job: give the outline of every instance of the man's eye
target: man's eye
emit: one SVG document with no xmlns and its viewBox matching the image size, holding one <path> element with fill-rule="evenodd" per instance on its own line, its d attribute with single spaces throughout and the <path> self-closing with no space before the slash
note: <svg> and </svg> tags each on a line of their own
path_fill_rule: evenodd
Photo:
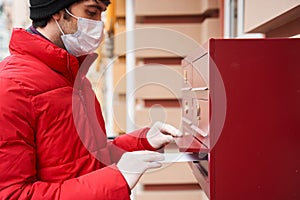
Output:
<svg viewBox="0 0 300 200">
<path fill-rule="evenodd" d="M 101 20 L 101 11 L 97 9 L 89 9 L 85 10 L 85 12 L 88 18 L 95 20 Z"/>
<path fill-rule="evenodd" d="M 96 13 L 98 12 L 87 11 L 87 14 L 92 17 L 98 14 Z"/>
</svg>

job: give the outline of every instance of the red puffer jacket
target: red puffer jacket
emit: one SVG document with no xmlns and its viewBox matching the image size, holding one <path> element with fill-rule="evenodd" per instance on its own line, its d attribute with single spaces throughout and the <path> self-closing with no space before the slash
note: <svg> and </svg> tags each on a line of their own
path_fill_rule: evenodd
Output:
<svg viewBox="0 0 300 200">
<path fill-rule="evenodd" d="M 118 200 L 129 199 L 130 191 L 126 182 L 119 170 L 114 164 L 120 157 L 124 151 L 145 150 L 153 150 L 145 137 L 148 127 L 132 133 L 121 136 L 111 142 L 106 141 L 105 127 L 100 107 L 88 82 L 83 73 L 78 72 L 81 63 L 73 56 L 40 36 L 29 33 L 22 29 L 15 29 L 12 35 L 10 46 L 11 55 L 0 64 L 0 199 L 63 199 L 95 199 Z"/>
</svg>

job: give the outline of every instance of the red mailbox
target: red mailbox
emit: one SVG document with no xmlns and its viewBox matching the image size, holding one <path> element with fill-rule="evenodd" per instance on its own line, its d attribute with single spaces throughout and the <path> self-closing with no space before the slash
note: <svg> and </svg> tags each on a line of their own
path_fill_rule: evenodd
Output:
<svg viewBox="0 0 300 200">
<path fill-rule="evenodd" d="M 191 165 L 201 186 L 211 200 L 229 200 L 296 199 L 300 199 L 300 39 L 211 39 L 207 49 L 200 48 L 182 61 L 184 78 L 182 109 L 183 117 L 182 123 L 185 136 L 177 139 L 177 144 L 182 151 L 204 152 L 208 154 L 207 159 Z"/>
</svg>

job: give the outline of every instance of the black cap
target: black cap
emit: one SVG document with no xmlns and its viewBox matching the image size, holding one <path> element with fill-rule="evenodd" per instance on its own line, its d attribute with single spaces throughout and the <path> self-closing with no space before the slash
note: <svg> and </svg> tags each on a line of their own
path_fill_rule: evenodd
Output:
<svg viewBox="0 0 300 200">
<path fill-rule="evenodd" d="M 30 18 L 33 20 L 37 19 L 41 19 L 45 18 L 50 17 L 54 14 L 63 9 L 78 1 L 79 0 L 30 0 Z M 110 3 L 110 0 L 101 0 L 107 7 Z"/>
</svg>

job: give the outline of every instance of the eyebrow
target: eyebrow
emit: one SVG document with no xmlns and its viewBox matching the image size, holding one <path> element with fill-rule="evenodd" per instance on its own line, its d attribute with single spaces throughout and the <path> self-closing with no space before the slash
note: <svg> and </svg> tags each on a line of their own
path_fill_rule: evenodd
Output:
<svg viewBox="0 0 300 200">
<path fill-rule="evenodd" d="M 107 7 L 101 0 L 94 0 L 97 4 L 97 6 L 99 6 L 101 11 L 105 11 Z"/>
<path fill-rule="evenodd" d="M 86 7 L 91 8 L 96 8 L 102 12 L 106 10 L 106 8 L 104 8 L 98 5 L 86 5 Z"/>
</svg>

